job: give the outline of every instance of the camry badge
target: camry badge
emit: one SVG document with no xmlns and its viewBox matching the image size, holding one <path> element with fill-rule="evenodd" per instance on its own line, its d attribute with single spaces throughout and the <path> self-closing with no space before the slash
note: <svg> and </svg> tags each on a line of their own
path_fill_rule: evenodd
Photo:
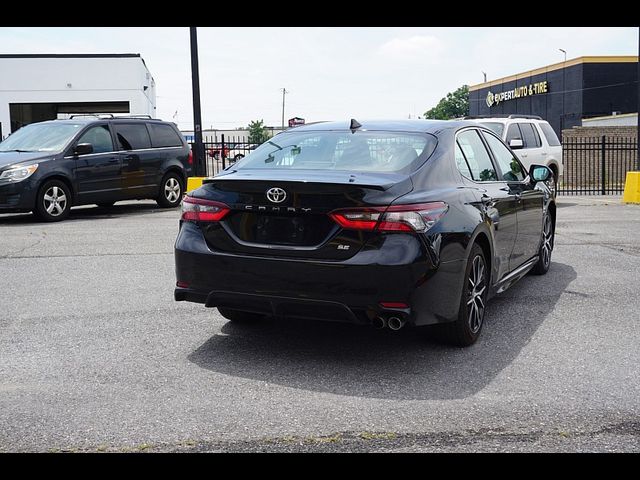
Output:
<svg viewBox="0 0 640 480">
<path fill-rule="evenodd" d="M 268 200 L 274 203 L 281 203 L 285 200 L 287 195 L 285 191 L 281 188 L 278 187 L 274 187 L 267 190 L 266 195 Z"/>
</svg>

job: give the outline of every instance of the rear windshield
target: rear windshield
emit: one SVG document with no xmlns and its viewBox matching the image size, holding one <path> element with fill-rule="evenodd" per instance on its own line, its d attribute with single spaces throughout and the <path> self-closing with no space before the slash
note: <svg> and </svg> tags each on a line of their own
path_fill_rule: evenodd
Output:
<svg viewBox="0 0 640 480">
<path fill-rule="evenodd" d="M 434 135 L 399 132 L 371 131 L 309 131 L 305 132 L 287 132 L 279 134 L 260 146 L 237 163 L 237 169 L 321 169 L 374 172 L 410 173 L 419 167 L 431 154 L 435 148 L 437 141 Z"/>
<path fill-rule="evenodd" d="M 500 137 L 502 138 L 502 134 L 504 129 L 504 125 L 502 123 L 496 122 L 479 122 L 483 125 L 491 130 L 495 133 Z"/>
</svg>

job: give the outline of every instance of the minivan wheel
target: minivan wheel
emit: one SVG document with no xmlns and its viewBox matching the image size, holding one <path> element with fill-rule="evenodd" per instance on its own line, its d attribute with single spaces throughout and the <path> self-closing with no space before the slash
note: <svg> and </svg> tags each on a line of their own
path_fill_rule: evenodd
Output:
<svg viewBox="0 0 640 480">
<path fill-rule="evenodd" d="M 538 254 L 538 261 L 534 266 L 531 271 L 533 274 L 540 275 L 546 274 L 549 269 L 551 261 L 551 255 L 553 250 L 555 233 L 553 227 L 553 223 L 550 215 L 547 211 L 544 218 L 542 236 Z"/>
<path fill-rule="evenodd" d="M 483 250 L 479 245 L 474 244 L 465 270 L 465 282 L 461 299 L 458 318 L 455 322 L 439 325 L 441 335 L 446 342 L 457 346 L 465 347 L 474 344 L 479 336 L 483 326 L 489 282 L 489 271 Z"/>
<path fill-rule="evenodd" d="M 161 207 L 168 208 L 173 208 L 178 206 L 182 200 L 182 191 L 183 193 L 182 181 L 176 173 L 169 173 L 163 177 L 161 184 L 159 197 L 157 198 L 157 202 Z"/>
<path fill-rule="evenodd" d="M 59 180 L 52 179 L 44 183 L 39 190 L 36 199 L 36 207 L 34 212 L 39 219 L 48 222 L 53 222 L 65 220 L 69 215 L 71 206 L 71 195 L 69 189 L 65 183 Z"/>
<path fill-rule="evenodd" d="M 219 307 L 218 310 L 221 315 L 228 320 L 232 322 L 241 323 L 252 323 L 257 322 L 266 318 L 266 316 L 259 314 L 224 308 Z"/>
</svg>

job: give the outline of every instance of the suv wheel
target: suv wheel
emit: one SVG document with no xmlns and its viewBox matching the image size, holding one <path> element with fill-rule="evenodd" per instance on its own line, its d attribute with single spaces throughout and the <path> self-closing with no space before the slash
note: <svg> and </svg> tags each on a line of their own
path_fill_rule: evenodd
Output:
<svg viewBox="0 0 640 480">
<path fill-rule="evenodd" d="M 70 212 L 71 202 L 71 195 L 69 189 L 65 183 L 59 180 L 54 179 L 44 183 L 39 190 L 36 199 L 35 215 L 42 220 L 48 222 L 52 222 L 61 221 L 67 218 Z"/>
<path fill-rule="evenodd" d="M 168 208 L 173 208 L 178 206 L 182 200 L 182 191 L 183 193 L 182 181 L 176 173 L 170 172 L 163 177 L 161 184 L 160 193 L 157 202 L 161 207 Z"/>
</svg>

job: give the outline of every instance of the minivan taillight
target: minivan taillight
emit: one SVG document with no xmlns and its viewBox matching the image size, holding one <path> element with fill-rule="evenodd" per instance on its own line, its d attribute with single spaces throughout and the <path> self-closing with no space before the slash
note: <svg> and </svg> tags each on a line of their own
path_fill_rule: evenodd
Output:
<svg viewBox="0 0 640 480">
<path fill-rule="evenodd" d="M 182 207 L 182 214 L 181 219 L 185 221 L 198 222 L 219 222 L 231 209 L 223 203 L 187 196 L 183 198 Z"/>
<path fill-rule="evenodd" d="M 193 165 L 193 152 L 190 148 L 188 155 L 188 157 L 187 161 L 189 165 Z"/>
<path fill-rule="evenodd" d="M 429 203 L 402 205 L 393 205 L 387 208 L 383 207 L 373 207 L 357 209 L 347 209 L 337 210 L 330 213 L 331 218 L 344 228 L 349 229 L 373 231 L 426 232 L 448 211 L 448 205 L 443 202 L 431 202 Z"/>
</svg>

